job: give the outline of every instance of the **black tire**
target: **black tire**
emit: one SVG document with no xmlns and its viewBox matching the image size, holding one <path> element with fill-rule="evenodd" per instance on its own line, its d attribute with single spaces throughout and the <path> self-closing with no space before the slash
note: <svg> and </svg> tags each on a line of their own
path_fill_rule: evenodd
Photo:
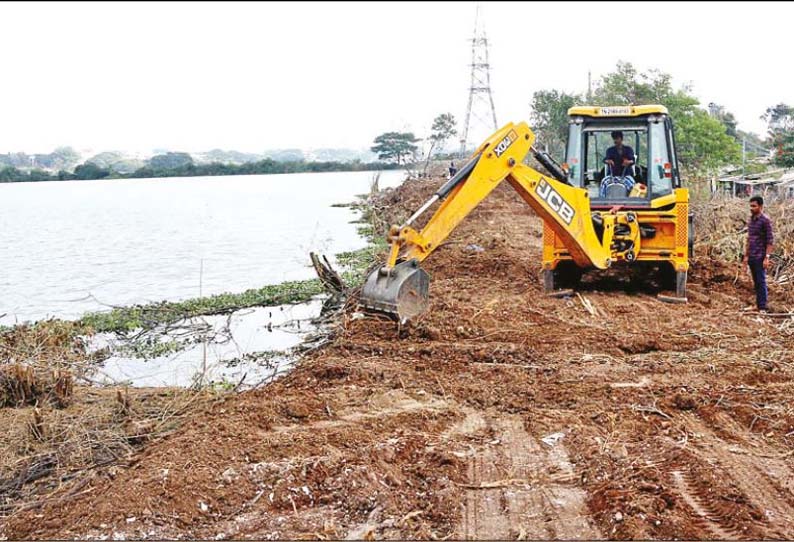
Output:
<svg viewBox="0 0 794 542">
<path fill-rule="evenodd" d="M 659 266 L 659 283 L 662 290 L 673 291 L 677 289 L 677 274 L 672 263 L 662 262 Z"/>
<path fill-rule="evenodd" d="M 574 288 L 578 287 L 581 281 L 583 270 L 571 261 L 564 261 L 559 263 L 553 272 L 553 284 L 555 288 L 563 289 L 568 288 Z"/>
<path fill-rule="evenodd" d="M 643 288 L 646 283 L 653 280 L 656 272 L 656 268 L 652 263 L 643 261 L 637 261 L 628 268 L 629 276 L 629 283 L 634 287 L 639 288 Z"/>
<path fill-rule="evenodd" d="M 693 258 L 694 254 L 695 226 L 694 225 L 694 215 L 690 214 L 688 217 L 688 250 L 690 262 Z"/>
</svg>

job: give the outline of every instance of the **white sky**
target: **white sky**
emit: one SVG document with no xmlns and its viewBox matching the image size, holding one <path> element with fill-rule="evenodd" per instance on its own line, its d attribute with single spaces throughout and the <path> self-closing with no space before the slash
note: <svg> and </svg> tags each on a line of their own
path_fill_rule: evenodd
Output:
<svg viewBox="0 0 794 542">
<path fill-rule="evenodd" d="M 2 70 L 0 90 L 0 151 L 48 152 L 58 145 L 71 145 L 78 149 L 142 151 L 154 148 L 193 151 L 221 148 L 255 152 L 270 148 L 365 147 L 382 131 L 409 129 L 424 137 L 435 114 L 451 111 L 461 124 L 466 104 L 475 3 L 88 3 L 0 3 Z M 577 3 L 482 3 L 482 15 L 491 44 L 492 86 L 499 123 L 526 119 L 532 92 L 548 88 L 585 92 L 588 68 L 595 78 L 611 70 L 620 58 L 643 68 L 658 68 L 674 75 L 677 83 L 691 81 L 703 105 L 715 100 L 734 112 L 742 129 L 764 133 L 765 127 L 759 117 L 768 106 L 781 102 L 794 103 L 794 72 L 791 68 L 792 3 Z"/>
</svg>

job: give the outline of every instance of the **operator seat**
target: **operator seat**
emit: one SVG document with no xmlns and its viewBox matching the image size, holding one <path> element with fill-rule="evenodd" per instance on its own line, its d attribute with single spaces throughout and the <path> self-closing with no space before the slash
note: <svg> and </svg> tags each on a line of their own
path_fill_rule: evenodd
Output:
<svg viewBox="0 0 794 542">
<path fill-rule="evenodd" d="M 618 199 L 627 198 L 629 194 L 628 189 L 625 184 L 621 183 L 611 183 L 606 186 L 605 195 L 606 199 Z"/>
</svg>

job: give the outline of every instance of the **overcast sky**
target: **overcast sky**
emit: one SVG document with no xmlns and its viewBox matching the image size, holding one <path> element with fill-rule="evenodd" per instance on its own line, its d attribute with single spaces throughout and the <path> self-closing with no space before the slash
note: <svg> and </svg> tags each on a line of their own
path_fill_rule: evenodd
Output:
<svg viewBox="0 0 794 542">
<path fill-rule="evenodd" d="M 78 149 L 140 151 L 158 148 L 193 151 L 221 148 L 255 152 L 270 148 L 368 147 L 375 136 L 386 130 L 411 130 L 424 137 L 435 114 L 451 111 L 461 123 L 466 105 L 475 3 L 90 3 L 1 3 L 0 7 L 3 84 L 0 88 L 0 151 L 48 152 L 58 145 L 71 145 Z M 791 68 L 793 4 L 779 3 L 481 3 L 481 13 L 491 45 L 492 85 L 498 122 L 526 120 L 533 91 L 552 88 L 584 93 L 589 69 L 594 79 L 612 69 L 620 58 L 643 68 L 658 68 L 674 75 L 676 83 L 691 82 L 703 105 L 715 100 L 734 112 L 742 129 L 763 133 L 765 124 L 758 119 L 767 106 L 780 102 L 794 103 L 794 72 Z"/>
</svg>

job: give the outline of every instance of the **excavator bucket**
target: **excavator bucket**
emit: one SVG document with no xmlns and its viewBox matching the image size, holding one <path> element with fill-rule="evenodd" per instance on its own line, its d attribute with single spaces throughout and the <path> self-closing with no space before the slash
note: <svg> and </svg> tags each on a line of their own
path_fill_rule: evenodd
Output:
<svg viewBox="0 0 794 542">
<path fill-rule="evenodd" d="M 396 315 L 400 321 L 405 321 L 427 310 L 429 303 L 428 299 L 429 275 L 419 267 L 417 260 L 410 260 L 398 264 L 391 268 L 381 267 L 370 274 L 365 283 L 360 296 L 360 304 L 368 309 Z"/>
</svg>

